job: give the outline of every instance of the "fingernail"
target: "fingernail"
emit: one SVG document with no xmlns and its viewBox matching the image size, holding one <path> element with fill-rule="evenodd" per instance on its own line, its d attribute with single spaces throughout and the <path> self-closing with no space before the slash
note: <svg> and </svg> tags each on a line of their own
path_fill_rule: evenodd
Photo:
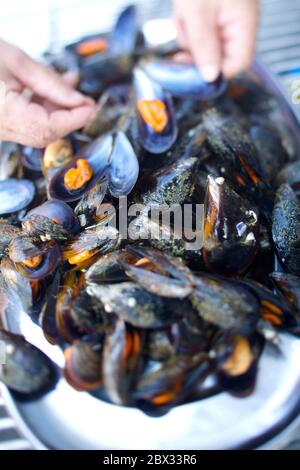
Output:
<svg viewBox="0 0 300 470">
<path fill-rule="evenodd" d="M 212 65 L 209 65 L 201 67 L 201 73 L 203 77 L 203 79 L 207 82 L 211 82 L 215 81 L 218 77 L 220 72 L 218 67 Z"/>
<path fill-rule="evenodd" d="M 97 106 L 96 105 L 95 101 L 91 98 L 87 96 L 85 96 L 85 102 L 86 104 L 91 106 L 93 107 Z"/>
<path fill-rule="evenodd" d="M 75 90 L 72 90 L 70 95 L 75 102 L 75 100 L 81 103 L 83 103 L 85 100 L 85 96 L 81 93 Z"/>
</svg>

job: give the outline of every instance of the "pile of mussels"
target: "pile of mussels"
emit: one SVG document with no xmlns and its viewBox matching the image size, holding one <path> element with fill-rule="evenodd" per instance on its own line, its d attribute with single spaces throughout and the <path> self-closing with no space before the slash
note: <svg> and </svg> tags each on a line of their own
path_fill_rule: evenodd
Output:
<svg viewBox="0 0 300 470">
<path fill-rule="evenodd" d="M 98 115 L 88 126 L 40 150 L 2 142 L 0 160 L 0 271 L 1 316 L 13 315 L 20 308 L 40 325 L 47 340 L 63 349 L 65 357 L 64 377 L 76 390 L 87 391 L 114 404 L 138 407 L 147 413 L 162 414 L 181 403 L 206 397 L 222 390 L 245 396 L 253 391 L 261 353 L 267 341 L 280 348 L 279 331 L 300 334 L 300 241 L 299 235 L 300 209 L 297 198 L 300 185 L 300 161 L 277 99 L 249 74 L 238 78 L 226 85 L 221 77 L 214 83 L 205 83 L 194 66 L 173 61 L 174 43 L 155 49 L 148 49 L 137 27 L 135 8 L 129 7 L 120 16 L 113 31 L 105 35 L 95 35 L 68 46 L 56 56 L 48 56 L 49 62 L 59 71 L 76 69 L 80 74 L 79 89 L 98 100 Z M 33 398 L 52 389 L 61 373 L 46 355 L 23 338 L 1 329 L 0 342 L 5 345 L 6 361 L 0 369 L 0 378 L 13 392 Z M 203 246 L 192 250 L 183 238 L 176 237 L 174 225 L 168 228 L 170 237 L 155 236 L 128 240 L 121 234 L 119 221 L 111 225 L 113 207 L 117 211 L 124 202 L 123 196 L 127 196 L 126 204 L 141 203 L 142 211 L 130 217 L 130 223 L 142 233 L 158 233 L 150 212 L 161 207 L 204 204 Z M 280 268 L 273 273 L 275 257 Z"/>
</svg>

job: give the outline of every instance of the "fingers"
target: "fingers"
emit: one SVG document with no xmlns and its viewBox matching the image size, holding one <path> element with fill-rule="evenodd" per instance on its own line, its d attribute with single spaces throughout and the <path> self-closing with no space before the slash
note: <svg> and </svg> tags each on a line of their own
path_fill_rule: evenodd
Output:
<svg viewBox="0 0 300 470">
<path fill-rule="evenodd" d="M 179 0 L 175 0 L 175 11 L 174 20 L 177 30 L 179 43 L 183 48 L 188 50 L 192 56 L 195 63 L 199 69 L 204 79 L 209 82 L 214 81 L 220 73 L 221 69 L 221 44 L 217 24 L 217 10 L 216 1 L 209 2 L 205 1 Z"/>
<path fill-rule="evenodd" d="M 78 74 L 76 72 L 68 71 L 62 75 L 62 79 L 71 87 L 74 88 L 76 87 L 78 83 L 80 78 Z"/>
<path fill-rule="evenodd" d="M 248 8 L 244 8 L 237 12 L 236 13 L 235 21 L 225 23 L 222 34 L 223 42 L 224 45 L 223 72 L 226 78 L 231 78 L 250 67 L 254 56 L 256 41 L 256 34 L 259 15 L 257 2 L 253 0 L 250 11 Z"/>
<path fill-rule="evenodd" d="M 209 11 L 204 14 L 203 11 L 198 11 L 199 17 L 191 16 L 186 26 L 189 46 L 192 56 L 204 79 L 208 82 L 214 81 L 217 78 L 221 71 L 221 44 L 214 15 L 214 11 Z"/>
<path fill-rule="evenodd" d="M 58 110 L 48 113 L 46 109 L 40 105 L 35 103 L 30 103 L 17 92 L 11 91 L 6 94 L 5 104 L 0 108 L 0 139 L 14 141 L 21 144 L 40 148 L 44 147 L 48 144 L 84 126 L 94 115 L 94 109 L 88 105 L 79 106 L 71 110 Z"/>
<path fill-rule="evenodd" d="M 45 98 L 59 106 L 68 108 L 72 108 L 77 106 L 81 106 L 85 104 L 91 104 L 93 100 L 91 100 L 72 88 L 69 84 L 70 77 L 64 80 L 61 76 L 51 69 L 33 60 L 20 50 L 10 45 L 11 53 L 6 58 L 6 62 L 11 72 L 15 77 L 19 81 L 33 92 L 41 97 Z"/>
<path fill-rule="evenodd" d="M 252 34 L 249 34 L 245 31 L 237 31 L 236 36 L 228 38 L 224 43 L 224 56 L 222 68 L 225 77 L 228 79 L 232 78 L 243 71 L 247 69 L 251 66 L 255 48 L 255 41 L 253 38 Z M 236 40 L 238 36 L 239 40 Z"/>
<path fill-rule="evenodd" d="M 209 82 L 214 81 L 222 71 L 228 79 L 248 68 L 251 63 L 254 53 L 257 27 L 259 15 L 259 0 L 173 0 L 175 9 L 174 21 L 178 34 L 178 41 L 182 48 L 190 52 L 204 79 Z"/>
<path fill-rule="evenodd" d="M 177 41 L 179 46 L 184 50 L 188 49 L 188 41 L 185 29 L 183 20 L 175 15 L 173 17 L 173 22 L 175 26 L 177 33 Z"/>
</svg>

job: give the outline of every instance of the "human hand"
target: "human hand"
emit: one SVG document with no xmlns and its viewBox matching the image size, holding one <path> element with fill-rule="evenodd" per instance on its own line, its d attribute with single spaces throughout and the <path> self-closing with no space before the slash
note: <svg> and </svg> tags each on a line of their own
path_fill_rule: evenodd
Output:
<svg viewBox="0 0 300 470">
<path fill-rule="evenodd" d="M 63 78 L 52 70 L 33 60 L 18 48 L 0 40 L 0 140 L 12 141 L 34 147 L 42 147 L 84 126 L 95 115 L 95 103 L 74 89 L 76 82 L 76 76 L 67 73 Z M 24 97 L 24 90 L 28 90 L 33 99 Z"/>
<path fill-rule="evenodd" d="M 259 0 L 174 0 L 174 21 L 177 29 L 179 45 L 187 51 L 200 70 L 205 80 L 209 82 L 214 81 L 222 71 L 227 79 L 231 78 L 240 72 L 248 68 L 251 64 L 255 48 L 256 36 L 259 14 Z"/>
</svg>

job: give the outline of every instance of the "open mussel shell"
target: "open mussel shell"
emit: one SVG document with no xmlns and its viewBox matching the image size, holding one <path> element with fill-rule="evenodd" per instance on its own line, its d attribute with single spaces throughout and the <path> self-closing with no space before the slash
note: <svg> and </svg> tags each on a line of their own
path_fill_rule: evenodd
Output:
<svg viewBox="0 0 300 470">
<path fill-rule="evenodd" d="M 16 212 L 28 207 L 33 200 L 35 196 L 36 191 L 35 186 L 30 180 L 10 178 L 5 180 L 0 181 L 0 215 L 8 214 Z"/>
<path fill-rule="evenodd" d="M 4 180 L 8 178 L 15 177 L 23 177 L 23 169 L 21 164 L 20 166 L 21 160 L 21 155 L 20 146 L 17 144 L 12 142 L 2 141 L 0 144 L 0 180 Z"/>
<path fill-rule="evenodd" d="M 52 199 L 58 199 L 67 202 L 78 200 L 85 193 L 90 189 L 100 180 L 104 177 L 107 169 L 109 165 L 113 148 L 113 139 L 112 135 L 107 134 L 97 139 L 83 148 L 79 154 L 66 166 L 54 175 L 49 184 L 49 194 Z M 70 175 L 70 169 L 72 180 L 68 187 L 66 182 L 66 175 Z M 72 189 L 73 182 L 74 184 Z"/>
<path fill-rule="evenodd" d="M 104 57 L 118 53 L 131 53 L 135 47 L 136 39 L 138 31 L 136 6 L 130 5 L 123 10 L 118 17 L 111 33 L 105 34 L 95 34 L 84 37 L 75 43 L 69 45 L 65 48 L 80 59 L 84 59 L 94 56 L 103 55 Z"/>
<path fill-rule="evenodd" d="M 57 372 L 55 366 L 51 361 L 44 353 L 34 346 L 26 341 L 22 336 L 16 335 L 0 329 L 0 341 L 4 348 L 5 362 L 0 369 L 0 380 L 12 390 L 27 395 L 37 394 L 41 392 L 45 392 L 55 384 L 57 376 Z"/>
<path fill-rule="evenodd" d="M 166 90 L 175 96 L 187 98 L 188 97 L 206 101 L 214 99 L 220 96 L 226 91 L 227 85 L 222 75 L 220 75 L 214 82 L 206 82 L 195 65 L 191 64 L 176 62 L 172 60 L 152 58 L 142 63 L 142 67 L 151 78 L 156 81 Z"/>
<path fill-rule="evenodd" d="M 16 238 L 10 243 L 8 251 L 9 257 L 14 263 L 17 270 L 26 277 L 32 280 L 39 280 L 45 278 L 54 271 L 60 261 L 60 250 L 58 244 L 53 242 L 38 243 L 27 237 L 21 236 Z"/>
<path fill-rule="evenodd" d="M 111 48 L 118 51 L 130 53 L 134 50 L 136 44 L 138 32 L 137 9 L 135 5 L 130 5 L 122 11 L 117 19 L 114 29 L 111 36 Z"/>
<path fill-rule="evenodd" d="M 42 171 L 41 160 L 43 152 L 43 150 L 26 146 L 21 148 L 21 156 L 22 164 L 27 168 L 34 171 L 41 172 Z"/>
<path fill-rule="evenodd" d="M 79 223 L 73 211 L 69 205 L 62 201 L 58 200 L 49 200 L 41 205 L 34 208 L 27 213 L 25 221 L 29 221 L 32 217 L 37 215 L 45 217 L 49 219 L 55 223 L 61 226 L 69 233 L 76 233 L 79 229 Z"/>
<path fill-rule="evenodd" d="M 139 165 L 137 157 L 134 150 L 124 132 L 117 131 L 114 136 L 113 149 L 109 166 L 107 170 L 107 174 L 109 182 L 109 189 L 111 194 L 115 197 L 119 197 L 127 195 L 130 193 L 136 183 L 139 173 Z"/>
<path fill-rule="evenodd" d="M 134 84 L 139 135 L 142 146 L 148 151 L 155 154 L 159 154 L 167 151 L 174 143 L 177 137 L 178 132 L 174 108 L 171 96 L 161 88 L 159 84 L 151 79 L 141 68 L 137 67 L 134 71 Z"/>
<path fill-rule="evenodd" d="M 41 166 L 43 173 L 47 180 L 50 180 L 56 172 L 57 172 L 63 167 L 70 163 L 73 157 L 73 148 L 70 140 L 64 139 L 60 139 L 46 146 L 44 153 L 41 158 Z"/>
</svg>

